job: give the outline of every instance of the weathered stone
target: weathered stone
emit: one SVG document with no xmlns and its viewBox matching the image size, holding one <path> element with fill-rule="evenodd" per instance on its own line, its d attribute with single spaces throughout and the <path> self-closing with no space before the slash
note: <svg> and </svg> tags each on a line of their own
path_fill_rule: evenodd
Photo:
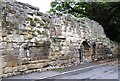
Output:
<svg viewBox="0 0 120 81">
<path fill-rule="evenodd" d="M 0 49 L 6 48 L 7 43 L 5 42 L 1 42 L 0 45 Z"/>
<path fill-rule="evenodd" d="M 2 63 L 1 67 L 2 69 L 6 67 L 6 65 L 7 65 L 5 61 L 1 60 L 5 63 Z"/>
<path fill-rule="evenodd" d="M 19 71 L 24 71 L 28 70 L 27 66 L 26 65 L 22 65 L 18 67 L 19 69 Z"/>
<path fill-rule="evenodd" d="M 12 67 L 6 67 L 3 69 L 3 73 L 9 73 L 13 72 L 13 71 Z"/>
<path fill-rule="evenodd" d="M 0 61 L 1 65 L 0 64 L 1 70 L 3 69 L 3 72 L 1 71 L 0 72 L 3 76 L 9 76 L 14 74 L 15 75 L 14 73 L 18 74 L 34 72 L 35 71 L 45 71 L 49 69 L 64 67 L 66 67 L 79 64 L 81 62 L 90 62 L 93 60 L 91 56 L 92 56 L 94 52 L 94 59 L 98 60 L 99 59 L 104 59 L 110 57 L 111 54 L 115 54 L 119 53 L 118 48 L 120 49 L 118 45 L 118 44 L 115 43 L 110 41 L 106 36 L 104 32 L 103 27 L 98 23 L 94 21 L 87 18 L 79 18 L 79 19 L 71 15 L 67 14 L 56 14 L 52 16 L 49 15 L 51 14 L 47 14 L 40 12 L 39 13 L 39 9 L 31 5 L 19 2 L 9 1 L 7 0 L 7 4 L 6 1 L 0 5 L 0 9 L 2 10 L 0 18 L 0 52 L 2 61 Z M 12 72 L 13 70 L 13 74 L 9 73 Z M 8 74 L 9 75 L 5 74 L 4 73 L 8 73 Z M 4 8 L 5 6 L 5 9 L 1 9 Z"/>
<path fill-rule="evenodd" d="M 28 70 L 35 69 L 37 68 L 37 65 L 35 64 L 28 64 L 27 66 Z"/>
<path fill-rule="evenodd" d="M 13 72 L 17 72 L 18 71 L 18 67 L 13 67 Z"/>
<path fill-rule="evenodd" d="M 31 73 L 32 71 L 33 70 L 29 70 L 25 71 L 25 73 Z"/>
<path fill-rule="evenodd" d="M 3 65 L 4 61 L 3 63 L 2 52 L 0 48 L 0 76 L 2 76 L 3 72 Z"/>
</svg>

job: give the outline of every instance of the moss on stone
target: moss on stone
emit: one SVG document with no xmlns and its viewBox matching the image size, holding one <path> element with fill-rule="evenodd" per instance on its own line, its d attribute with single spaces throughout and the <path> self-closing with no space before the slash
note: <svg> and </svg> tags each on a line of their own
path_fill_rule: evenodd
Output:
<svg viewBox="0 0 120 81">
<path fill-rule="evenodd" d="M 14 10 L 10 10 L 10 13 L 15 14 L 17 12 Z"/>
<path fill-rule="evenodd" d="M 13 29 L 18 29 L 18 24 L 14 22 L 10 22 L 10 27 L 15 28 Z"/>
<path fill-rule="evenodd" d="M 19 30 L 16 30 L 16 34 L 19 34 Z"/>
<path fill-rule="evenodd" d="M 44 25 L 44 28 L 49 29 L 48 25 Z"/>
<path fill-rule="evenodd" d="M 7 28 L 5 27 L 9 26 L 9 21 L 2 21 L 2 27 Z"/>
<path fill-rule="evenodd" d="M 42 26 L 37 26 L 38 28 L 42 28 Z"/>
<path fill-rule="evenodd" d="M 34 18 L 34 21 L 40 21 L 40 19 L 38 18 Z"/>
<path fill-rule="evenodd" d="M 43 31 L 42 32 L 41 34 L 47 36 L 48 36 L 47 32 Z"/>
<path fill-rule="evenodd" d="M 42 26 L 46 25 L 42 22 L 40 22 L 40 25 Z"/>
<path fill-rule="evenodd" d="M 40 36 L 42 34 L 38 29 L 37 31 L 39 34 Z"/>
<path fill-rule="evenodd" d="M 17 15 L 14 17 L 19 18 L 19 16 Z"/>
<path fill-rule="evenodd" d="M 36 27 L 36 22 L 32 20 L 30 21 L 30 25 Z"/>
<path fill-rule="evenodd" d="M 24 18 L 27 20 L 25 21 L 31 21 L 33 19 L 29 17 Z"/>
</svg>

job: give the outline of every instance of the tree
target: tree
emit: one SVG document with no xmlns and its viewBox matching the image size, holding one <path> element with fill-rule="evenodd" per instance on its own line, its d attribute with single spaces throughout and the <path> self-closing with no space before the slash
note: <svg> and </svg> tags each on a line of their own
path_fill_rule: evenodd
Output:
<svg viewBox="0 0 120 81">
<path fill-rule="evenodd" d="M 120 2 L 76 2 L 73 0 L 71 2 L 67 2 L 59 0 L 54 0 L 56 1 L 51 2 L 51 6 L 50 13 L 54 14 L 55 13 L 59 13 L 59 12 L 72 14 L 73 15 L 79 18 L 80 17 L 87 17 L 100 23 L 103 27 L 107 36 L 112 40 L 115 41 L 120 42 Z"/>
</svg>

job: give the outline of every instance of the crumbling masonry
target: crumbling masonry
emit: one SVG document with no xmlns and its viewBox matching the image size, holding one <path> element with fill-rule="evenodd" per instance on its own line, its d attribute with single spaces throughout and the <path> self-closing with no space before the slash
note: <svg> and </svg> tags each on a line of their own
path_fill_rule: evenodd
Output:
<svg viewBox="0 0 120 81">
<path fill-rule="evenodd" d="M 91 62 L 97 60 L 109 58 L 114 56 L 117 55 L 118 51 L 118 44 L 111 41 L 107 38 L 105 34 L 102 26 L 98 23 L 94 21 L 87 18 L 75 18 L 74 16 L 67 14 L 57 14 L 53 15 L 45 14 L 39 11 L 39 8 L 34 7 L 28 4 L 26 4 L 19 2 L 1 2 L 0 5 L 0 77 L 5 77 L 24 73 L 28 73 L 36 71 L 43 71 L 52 69 L 57 68 L 67 67 L 68 66 L 80 64 L 81 62 L 85 63 L 86 62 Z"/>
</svg>

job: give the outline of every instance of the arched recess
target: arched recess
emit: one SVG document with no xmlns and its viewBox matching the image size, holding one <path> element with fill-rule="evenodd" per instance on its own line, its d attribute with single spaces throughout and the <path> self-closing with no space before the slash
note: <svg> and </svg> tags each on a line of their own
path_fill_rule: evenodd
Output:
<svg viewBox="0 0 120 81">
<path fill-rule="evenodd" d="M 80 46 L 79 53 L 80 58 L 80 62 L 91 62 L 92 60 L 91 56 L 92 58 L 91 48 L 87 41 L 83 41 Z"/>
</svg>

